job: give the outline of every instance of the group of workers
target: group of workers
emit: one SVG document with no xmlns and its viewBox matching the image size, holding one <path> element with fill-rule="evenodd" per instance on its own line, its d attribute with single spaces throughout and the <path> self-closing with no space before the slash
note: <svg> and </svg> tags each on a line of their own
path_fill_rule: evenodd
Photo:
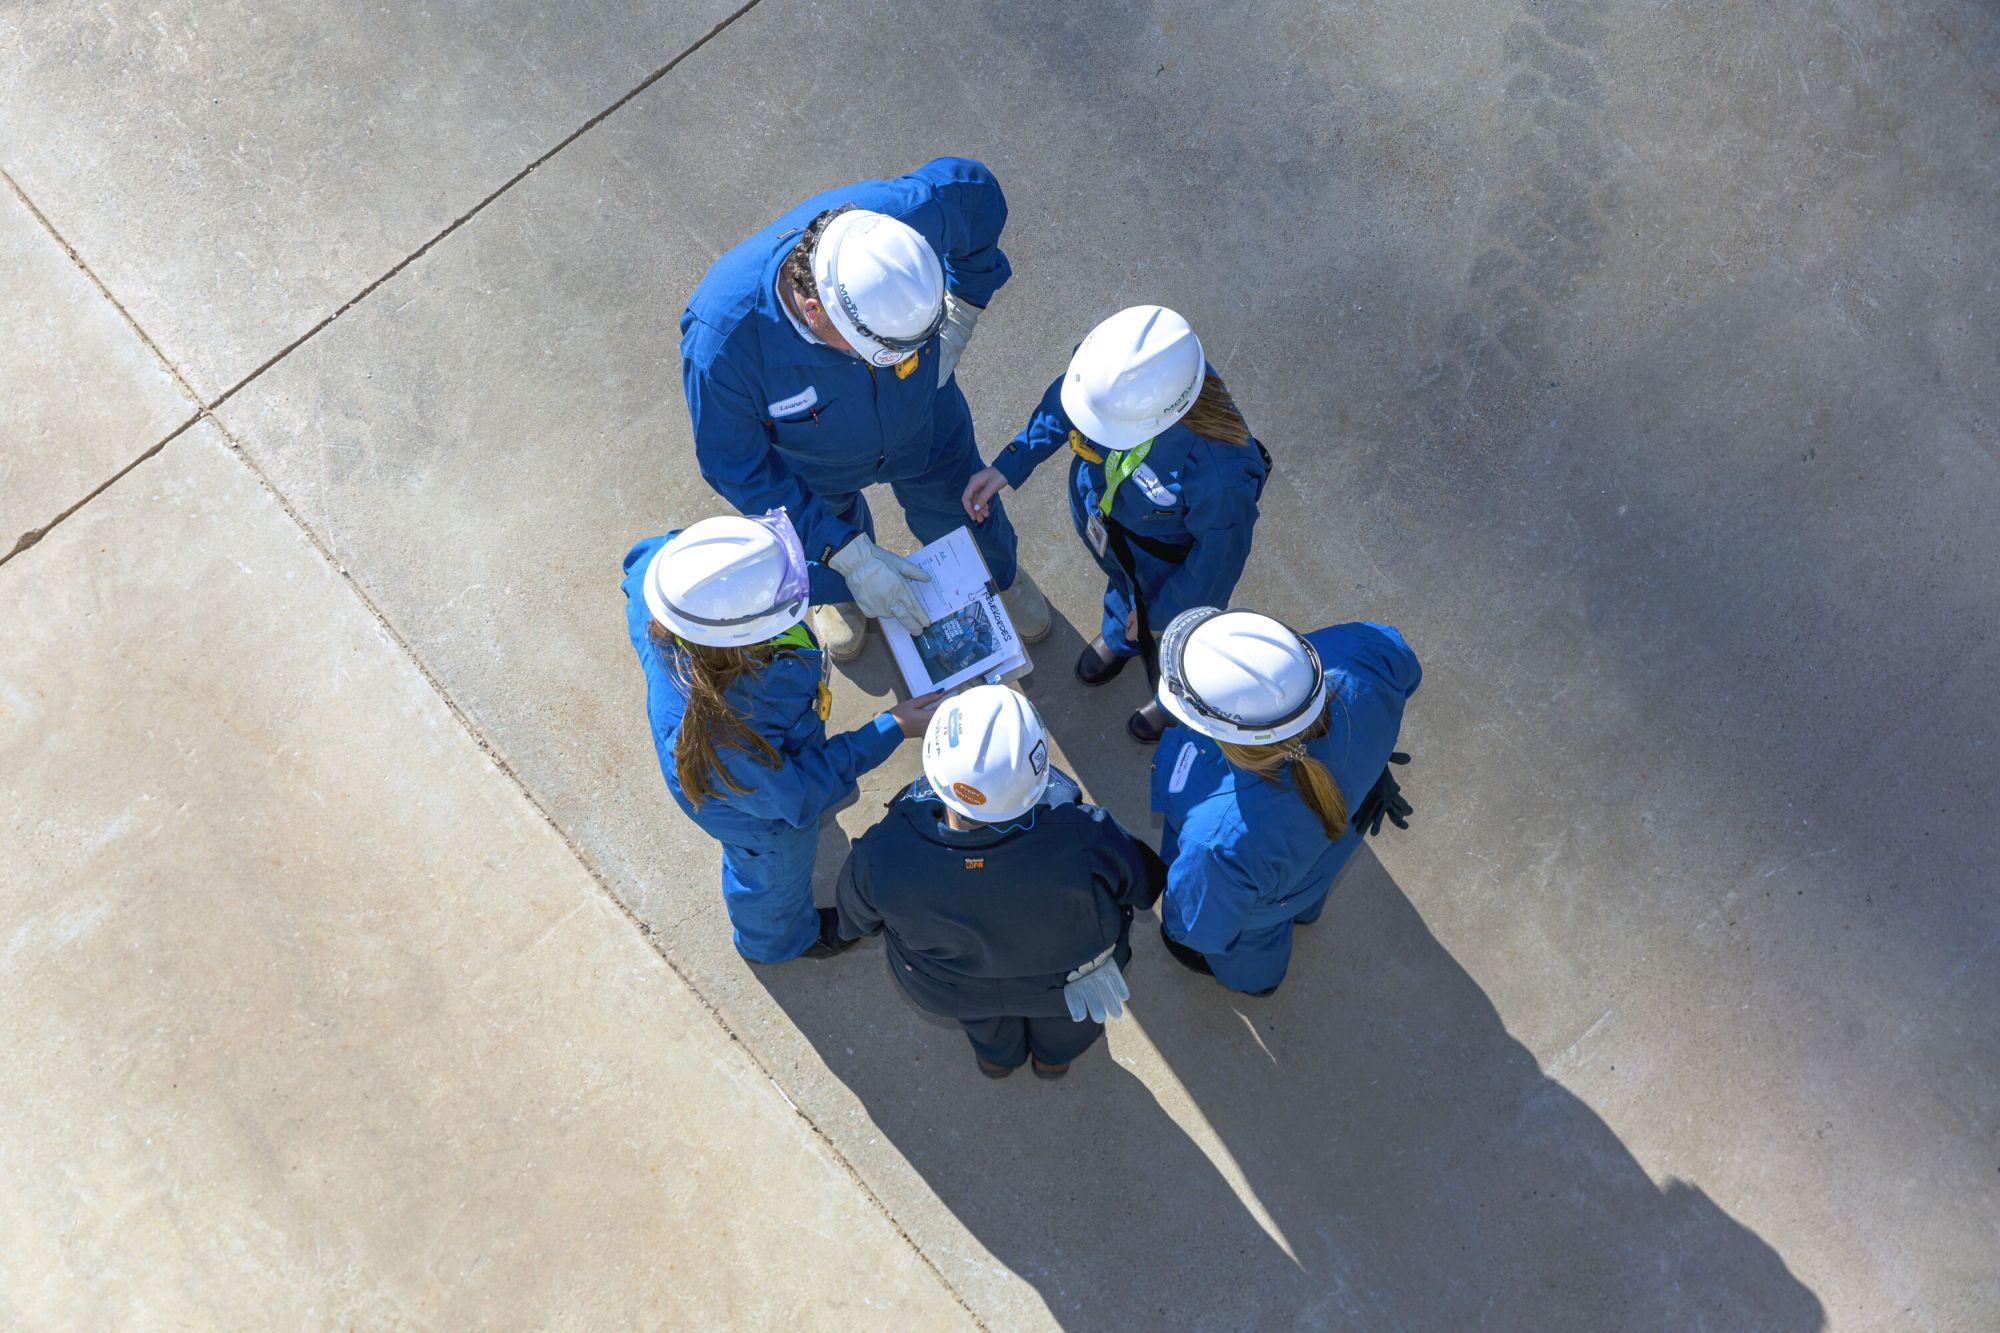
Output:
<svg viewBox="0 0 2000 1333">
<path fill-rule="evenodd" d="M 999 243 L 1007 209 L 997 179 L 978 161 L 941 157 L 900 178 L 861 182 L 808 199 L 722 256 L 695 289 L 681 320 L 684 383 L 701 475 L 738 511 L 637 543 L 623 560 L 628 629 L 647 679 L 649 721 L 669 793 L 690 819 L 722 845 L 722 889 L 737 950 L 754 963 L 833 957 L 866 936 L 884 935 L 890 972 L 915 1004 L 963 1024 L 982 1074 L 1000 1079 L 1023 1065 L 1056 1079 L 1123 1009 L 1134 917 L 1159 905 L 1161 941 L 1174 960 L 1235 992 L 1268 997 L 1286 976 L 1294 928 L 1318 920 L 1335 877 L 1363 836 L 1410 813 L 1390 770 L 1405 703 L 1421 680 L 1417 659 L 1394 627 L 1357 621 L 1304 633 L 1228 601 L 1249 557 L 1262 489 L 1272 466 L 1185 319 L 1160 305 L 1123 309 L 1091 329 L 1021 431 L 984 465 L 954 372 L 983 310 L 1011 273 Z M 1137 656 L 1157 688 L 1126 729 L 1154 752 L 1150 803 L 1164 823 L 1157 853 L 1055 768 L 1043 719 L 1018 689 L 991 683 L 901 702 L 854 730 L 829 736 L 831 667 L 862 652 L 869 619 L 891 617 L 921 632 L 920 568 L 876 544 L 864 488 L 887 481 L 919 542 L 968 526 L 1023 641 L 1047 637 L 1051 611 L 1025 569 L 1000 495 L 1058 452 L 1070 454 L 1069 509 L 1078 536 L 1106 576 L 1100 625 L 1074 667 L 1084 686 L 1104 685 Z M 820 821 L 905 739 L 922 737 L 923 771 L 852 846 L 831 908 L 814 906 L 811 878 Z"/>
</svg>

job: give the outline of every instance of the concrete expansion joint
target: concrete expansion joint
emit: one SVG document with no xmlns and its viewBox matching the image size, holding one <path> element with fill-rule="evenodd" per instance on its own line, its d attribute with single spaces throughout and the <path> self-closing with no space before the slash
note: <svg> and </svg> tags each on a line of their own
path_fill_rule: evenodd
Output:
<svg viewBox="0 0 2000 1333">
<path fill-rule="evenodd" d="M 344 579 L 376 625 L 420 675 L 472 741 L 582 867 L 599 894 L 619 913 L 725 1034 L 744 1053 L 850 1181 L 863 1194 L 974 1324 L 987 1329 L 960 1291 L 918 1243 L 820 1124 L 797 1104 L 753 1045 L 742 1040 L 719 1007 L 667 953 L 663 939 L 615 891 L 598 863 L 553 816 L 503 754 L 453 697 L 416 651 L 415 647 L 393 624 L 359 581 L 355 581 L 332 551 L 225 425 L 209 418 L 229 448 L 293 522 L 329 566 Z"/>
<path fill-rule="evenodd" d="M 0 166 L 0 177 L 32 218 L 51 237 L 99 295 L 116 311 L 131 331 L 167 371 L 188 402 L 195 405 L 194 411 L 165 435 L 46 523 L 23 533 L 0 559 L 0 567 L 40 542 L 51 531 L 145 461 L 162 451 L 166 446 L 206 416 L 200 396 L 180 370 L 29 195 L 9 171 Z"/>
<path fill-rule="evenodd" d="M 185 420 L 49 522 L 23 535 L 0 560 L 1 566 L 38 543 L 55 528 L 197 424 L 206 421 L 332 569 L 350 588 L 377 626 L 429 686 L 473 743 L 577 860 L 599 893 L 629 924 L 714 1021 L 729 1041 L 740 1048 L 849 1180 L 873 1206 L 978 1329 L 990 1328 L 823 1129 L 789 1094 L 753 1046 L 742 1040 L 710 997 L 667 954 L 661 933 L 638 916 L 610 886 L 600 866 L 565 830 L 498 749 L 457 702 L 397 627 L 216 414 L 220 407 L 430 251 L 594 127 L 603 122 L 758 5 L 759 0 L 747 0 L 685 48 L 478 201 L 473 206 L 212 400 L 205 401 L 185 374 L 3 167 L 0 176 L 39 225 L 47 232 L 156 359 L 195 408 Z"/>
<path fill-rule="evenodd" d="M 599 124 L 610 117 L 754 8 L 761 0 L 748 0 L 713 26 L 699 38 L 534 159 L 409 254 L 402 258 L 346 301 L 233 384 L 208 405 L 211 409 L 218 408 L 430 251 Z"/>
<path fill-rule="evenodd" d="M 211 400 L 206 401 L 184 374 L 3 166 L 0 175 L 26 209 L 161 364 L 196 409 L 194 414 L 47 523 L 24 533 L 0 559 L 0 566 L 39 542 L 47 534 L 203 418 L 222 430 L 213 412 L 430 251 L 593 128 L 617 112 L 754 8 L 760 0 L 747 0 L 694 41 L 533 160 L 356 293 Z M 232 438 L 231 449 L 248 460 Z"/>
</svg>

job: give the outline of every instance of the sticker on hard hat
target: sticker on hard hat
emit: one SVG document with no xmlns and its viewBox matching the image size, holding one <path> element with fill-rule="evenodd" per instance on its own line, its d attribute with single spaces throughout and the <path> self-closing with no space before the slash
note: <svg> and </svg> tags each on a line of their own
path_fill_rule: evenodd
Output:
<svg viewBox="0 0 2000 1333">
<path fill-rule="evenodd" d="M 961 733 L 962 713 L 959 708 L 955 707 L 946 715 L 944 733 L 948 747 L 956 747 L 959 743 Z"/>
<path fill-rule="evenodd" d="M 963 782 L 953 782 L 952 787 L 953 794 L 969 805 L 978 806 L 986 804 L 986 795 L 977 788 Z"/>
<path fill-rule="evenodd" d="M 1031 752 L 1029 758 L 1032 773 L 1039 778 L 1046 770 L 1048 762 L 1048 752 L 1046 742 L 1038 740 Z"/>
</svg>

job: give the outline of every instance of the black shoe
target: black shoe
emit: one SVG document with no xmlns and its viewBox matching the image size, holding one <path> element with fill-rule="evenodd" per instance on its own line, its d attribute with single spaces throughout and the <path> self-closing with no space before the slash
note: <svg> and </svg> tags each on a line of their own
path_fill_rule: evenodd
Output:
<svg viewBox="0 0 2000 1333">
<path fill-rule="evenodd" d="M 1171 720 L 1155 698 L 1133 713 L 1127 723 L 1128 734 L 1141 744 L 1156 745 Z"/>
<path fill-rule="evenodd" d="M 1075 675 L 1085 686 L 1097 686 L 1109 682 L 1123 670 L 1130 658 L 1113 654 L 1100 634 L 1086 645 L 1075 664 Z"/>
<path fill-rule="evenodd" d="M 1160 937 L 1164 946 L 1172 957 L 1185 968 L 1202 975 L 1213 976 L 1212 968 L 1203 954 L 1172 939 L 1167 933 L 1163 923 L 1160 929 Z"/>
<path fill-rule="evenodd" d="M 803 958 L 818 960 L 832 958 L 859 943 L 859 939 L 842 939 L 839 933 L 837 911 L 831 908 L 818 908 L 819 939 L 799 956 Z"/>
<path fill-rule="evenodd" d="M 1064 1077 L 1070 1069 L 1069 1061 L 1059 1064 L 1045 1064 L 1031 1054 L 1030 1061 L 1033 1074 L 1039 1079 L 1051 1081 Z"/>
<path fill-rule="evenodd" d="M 987 1078 L 995 1080 L 1006 1079 L 1016 1068 L 989 1063 L 981 1056 L 974 1055 L 980 1072 Z"/>
</svg>

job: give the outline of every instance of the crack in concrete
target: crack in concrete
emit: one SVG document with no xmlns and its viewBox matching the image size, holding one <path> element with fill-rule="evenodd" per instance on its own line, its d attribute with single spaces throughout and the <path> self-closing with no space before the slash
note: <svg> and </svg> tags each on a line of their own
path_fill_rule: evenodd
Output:
<svg viewBox="0 0 2000 1333">
<path fill-rule="evenodd" d="M 23 536 L 0 561 L 4 566 L 199 422 L 207 421 L 240 463 L 248 469 L 319 554 L 345 582 L 377 625 L 422 677 L 474 744 L 578 861 L 597 888 L 777 1092 L 848 1179 L 860 1191 L 977 1329 L 990 1329 L 824 1129 L 795 1102 L 766 1062 L 734 1029 L 715 1003 L 667 954 L 662 937 L 622 900 L 597 862 L 552 815 L 492 741 L 473 720 L 315 530 L 215 414 L 215 410 L 423 256 L 571 144 L 633 100 L 749 12 L 761 0 L 747 0 L 691 44 L 531 162 L 424 243 L 214 399 L 206 403 L 178 367 L 4 168 L 0 177 L 173 378 L 197 409 L 173 430 L 48 523 Z"/>
</svg>

